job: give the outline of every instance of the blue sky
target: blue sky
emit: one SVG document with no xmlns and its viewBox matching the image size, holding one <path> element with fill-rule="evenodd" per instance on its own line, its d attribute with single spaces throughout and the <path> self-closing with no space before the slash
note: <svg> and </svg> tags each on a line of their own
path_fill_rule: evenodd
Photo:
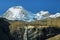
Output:
<svg viewBox="0 0 60 40">
<path fill-rule="evenodd" d="M 24 7 L 25 9 L 34 13 L 36 13 L 42 10 L 48 11 L 53 14 L 57 12 L 60 12 L 60 0 L 0 0 L 0 15 L 3 15 L 10 7 L 15 6 L 19 6 L 19 5 Z"/>
</svg>

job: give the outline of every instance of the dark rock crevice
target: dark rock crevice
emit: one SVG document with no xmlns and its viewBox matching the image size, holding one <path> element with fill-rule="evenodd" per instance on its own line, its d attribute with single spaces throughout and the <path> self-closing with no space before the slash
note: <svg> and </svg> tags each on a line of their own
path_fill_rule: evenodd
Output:
<svg viewBox="0 0 60 40">
<path fill-rule="evenodd" d="M 0 18 L 0 40 L 13 40 L 11 35 L 10 32 L 9 25 L 10 25 L 7 19 L 3 18 Z"/>
</svg>

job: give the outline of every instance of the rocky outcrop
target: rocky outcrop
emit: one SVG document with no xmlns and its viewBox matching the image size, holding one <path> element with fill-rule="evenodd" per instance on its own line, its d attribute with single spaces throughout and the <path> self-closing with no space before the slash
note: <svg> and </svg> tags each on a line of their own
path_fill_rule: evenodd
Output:
<svg viewBox="0 0 60 40">
<path fill-rule="evenodd" d="M 12 36 L 10 34 L 9 25 L 10 25 L 8 21 L 6 20 L 8 19 L 2 18 L 0 16 L 0 40 L 12 40 Z"/>
<path fill-rule="evenodd" d="M 54 27 L 45 27 L 47 28 L 42 27 L 38 28 L 40 26 L 34 27 L 36 26 L 25 26 L 24 28 L 20 28 L 16 27 L 18 28 L 14 31 L 13 35 L 15 38 L 15 40 L 45 40 L 49 38 L 54 37 L 56 35 L 60 34 L 60 28 Z"/>
</svg>

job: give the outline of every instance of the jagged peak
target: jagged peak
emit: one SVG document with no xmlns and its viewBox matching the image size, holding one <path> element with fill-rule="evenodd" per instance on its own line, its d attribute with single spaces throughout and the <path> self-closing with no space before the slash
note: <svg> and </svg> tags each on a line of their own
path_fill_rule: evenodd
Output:
<svg viewBox="0 0 60 40">
<path fill-rule="evenodd" d="M 14 6 L 10 8 L 20 9 L 23 9 L 23 7 L 21 6 Z"/>
</svg>

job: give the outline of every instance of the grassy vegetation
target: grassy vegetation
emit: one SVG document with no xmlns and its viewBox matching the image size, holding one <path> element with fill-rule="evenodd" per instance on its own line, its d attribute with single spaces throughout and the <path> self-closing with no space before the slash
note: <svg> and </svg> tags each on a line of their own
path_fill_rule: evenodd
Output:
<svg viewBox="0 0 60 40">
<path fill-rule="evenodd" d="M 57 35 L 48 39 L 45 40 L 60 40 L 60 34 Z"/>
</svg>

